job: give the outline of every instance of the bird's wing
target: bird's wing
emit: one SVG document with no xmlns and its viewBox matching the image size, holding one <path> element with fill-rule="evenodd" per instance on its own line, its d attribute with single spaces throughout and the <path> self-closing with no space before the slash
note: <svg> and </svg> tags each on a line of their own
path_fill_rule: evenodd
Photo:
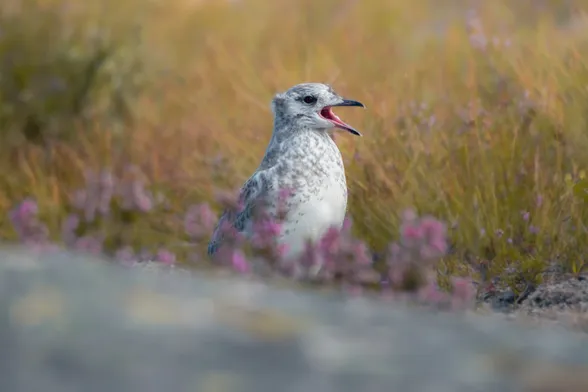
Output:
<svg viewBox="0 0 588 392">
<path fill-rule="evenodd" d="M 253 213 L 254 207 L 260 203 L 266 191 L 265 170 L 258 171 L 247 180 L 241 189 L 239 199 L 242 206 L 242 210 L 238 212 L 229 210 L 225 210 L 221 216 L 213 233 L 212 238 L 208 245 L 208 254 L 213 255 L 219 248 L 223 240 L 223 227 L 227 221 L 232 223 L 233 226 L 237 231 L 242 232 Z"/>
</svg>

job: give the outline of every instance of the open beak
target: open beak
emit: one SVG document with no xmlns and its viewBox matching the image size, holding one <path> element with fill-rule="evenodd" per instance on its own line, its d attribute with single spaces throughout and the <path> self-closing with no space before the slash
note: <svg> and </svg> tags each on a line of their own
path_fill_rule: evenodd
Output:
<svg viewBox="0 0 588 392">
<path fill-rule="evenodd" d="M 353 100 L 344 99 L 339 103 L 324 107 L 320 112 L 321 117 L 328 120 L 332 122 L 335 127 L 345 130 L 357 136 L 361 136 L 361 133 L 349 125 L 344 122 L 336 115 L 332 111 L 332 107 L 351 106 L 366 108 L 361 102 Z"/>
</svg>

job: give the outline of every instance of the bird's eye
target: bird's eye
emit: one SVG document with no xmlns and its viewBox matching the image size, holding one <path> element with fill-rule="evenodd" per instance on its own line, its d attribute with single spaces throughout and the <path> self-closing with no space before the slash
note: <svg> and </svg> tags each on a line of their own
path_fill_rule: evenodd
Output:
<svg viewBox="0 0 588 392">
<path fill-rule="evenodd" d="M 305 96 L 303 99 L 304 103 L 309 104 L 313 104 L 317 102 L 317 98 L 313 96 Z"/>
</svg>

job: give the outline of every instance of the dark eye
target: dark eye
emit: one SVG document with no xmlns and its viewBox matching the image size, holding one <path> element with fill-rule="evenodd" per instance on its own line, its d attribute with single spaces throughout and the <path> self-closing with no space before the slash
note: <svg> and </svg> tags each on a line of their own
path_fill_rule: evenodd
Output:
<svg viewBox="0 0 588 392">
<path fill-rule="evenodd" d="M 305 96 L 303 99 L 304 103 L 309 104 L 313 104 L 317 102 L 317 98 L 313 96 Z"/>
</svg>

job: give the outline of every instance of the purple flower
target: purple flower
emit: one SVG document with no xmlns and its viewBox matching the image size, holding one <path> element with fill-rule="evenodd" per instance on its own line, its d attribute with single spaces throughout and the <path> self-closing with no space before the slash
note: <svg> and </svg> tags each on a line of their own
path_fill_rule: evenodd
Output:
<svg viewBox="0 0 588 392">
<path fill-rule="evenodd" d="M 251 242 L 256 248 L 260 248 L 273 247 L 276 238 L 281 232 L 281 224 L 278 223 L 270 219 L 259 219 L 253 223 L 253 234 L 251 238 Z"/>
<path fill-rule="evenodd" d="M 369 253 L 367 245 L 363 242 L 358 241 L 350 245 L 350 250 L 354 260 L 357 265 L 372 265 L 372 260 Z"/>
<path fill-rule="evenodd" d="M 345 217 L 344 221 L 343 222 L 341 231 L 345 233 L 350 233 L 352 226 L 353 222 L 351 217 Z"/>
<path fill-rule="evenodd" d="M 28 221 L 36 218 L 39 210 L 37 204 L 34 200 L 29 198 L 24 200 L 17 208 L 16 212 L 18 221 Z"/>
<path fill-rule="evenodd" d="M 215 224 L 216 216 L 207 203 L 204 203 L 192 206 L 188 210 L 184 218 L 184 229 L 186 234 L 193 239 L 200 239 L 211 234 Z"/>
<path fill-rule="evenodd" d="M 9 219 L 21 242 L 29 244 L 36 243 L 44 243 L 48 242 L 48 238 L 49 232 L 47 227 L 39 221 L 37 214 L 38 214 L 38 206 L 35 200 L 28 198 L 19 204 L 9 212 Z"/>
<path fill-rule="evenodd" d="M 326 255 L 334 256 L 341 250 L 340 231 L 334 227 L 330 227 L 325 233 L 322 237 L 319 243 L 319 248 L 322 253 Z"/>
<path fill-rule="evenodd" d="M 470 303 L 475 300 L 476 294 L 476 290 L 475 286 L 473 282 L 470 278 L 460 277 L 455 277 L 451 279 L 453 288 L 452 293 L 452 307 L 455 309 L 459 307 Z"/>
<path fill-rule="evenodd" d="M 115 190 L 116 180 L 110 171 L 103 171 L 100 176 L 99 183 L 99 194 L 98 198 L 97 207 L 99 213 L 105 216 L 109 213 L 112 200 Z"/>
<path fill-rule="evenodd" d="M 307 241 L 303 252 L 299 258 L 298 262 L 292 266 L 292 272 L 297 279 L 306 278 L 310 277 L 311 279 L 315 277 L 318 273 L 323 264 L 323 259 L 319 252 L 317 247 L 309 241 Z"/>
<path fill-rule="evenodd" d="M 156 260 L 167 265 L 171 265 L 175 264 L 176 260 L 176 255 L 172 252 L 165 249 L 159 249 L 156 255 Z"/>
<path fill-rule="evenodd" d="M 238 272 L 244 274 L 250 271 L 250 267 L 249 264 L 246 259 L 245 256 L 241 250 L 236 250 L 232 252 L 231 259 L 231 266 Z"/>
<path fill-rule="evenodd" d="M 132 193 L 134 205 L 139 211 L 144 212 L 148 212 L 152 210 L 154 206 L 154 200 L 150 194 L 145 188 L 144 184 L 137 181 L 132 184 Z"/>
<path fill-rule="evenodd" d="M 79 216 L 75 214 L 69 214 L 62 224 L 62 238 L 65 244 L 72 247 L 75 242 L 77 237 L 76 230 L 78 229 L 80 222 Z"/>
<path fill-rule="evenodd" d="M 421 220 L 421 227 L 424 232 L 427 239 L 427 246 L 435 253 L 442 255 L 446 253 L 447 249 L 446 232 L 446 227 L 442 222 L 430 217 L 426 217 Z"/>
<path fill-rule="evenodd" d="M 402 229 L 401 233 L 402 237 L 408 240 L 420 240 L 424 237 L 425 233 L 422 227 L 421 227 L 417 225 L 405 225 Z"/>
<path fill-rule="evenodd" d="M 522 219 L 526 222 L 529 221 L 530 217 L 530 213 L 527 211 L 521 211 L 521 215 Z"/>
<path fill-rule="evenodd" d="M 85 187 L 75 192 L 71 198 L 72 205 L 76 209 L 84 212 L 84 217 L 87 222 L 92 222 L 98 214 L 105 216 L 110 212 L 110 206 L 114 193 L 116 180 L 110 171 L 105 170 L 98 174 L 92 171 L 86 171 L 85 176 Z"/>
<path fill-rule="evenodd" d="M 156 203 L 152 193 L 146 189 L 146 186 L 140 175 L 139 169 L 135 167 L 130 167 L 126 169 L 126 174 L 117 184 L 116 189 L 116 193 L 120 198 L 121 208 L 128 211 L 133 210 L 137 210 L 140 212 L 148 212 L 152 210 Z"/>
<path fill-rule="evenodd" d="M 441 290 L 437 284 L 433 283 L 430 283 L 423 286 L 418 292 L 418 297 L 424 302 L 437 305 L 442 303 L 448 300 L 449 294 Z"/>
</svg>

